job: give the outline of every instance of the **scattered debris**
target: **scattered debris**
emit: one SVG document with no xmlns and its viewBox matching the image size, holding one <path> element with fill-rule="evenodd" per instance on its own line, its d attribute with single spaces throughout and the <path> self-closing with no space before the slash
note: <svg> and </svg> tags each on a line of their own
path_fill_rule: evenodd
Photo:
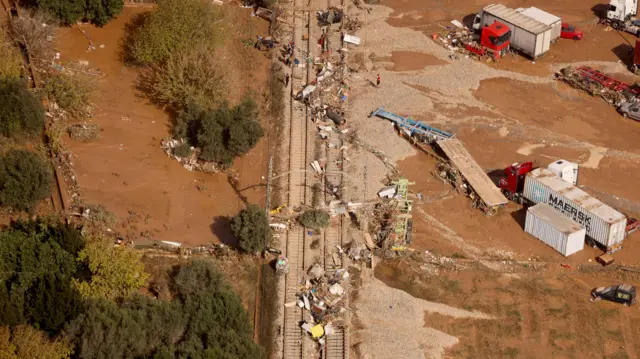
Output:
<svg viewBox="0 0 640 359">
<path fill-rule="evenodd" d="M 200 151 L 198 148 L 190 147 L 190 157 L 183 157 L 179 156 L 175 153 L 175 149 L 181 146 L 186 146 L 184 139 L 179 140 L 167 138 L 163 138 L 161 145 L 167 155 L 182 164 L 188 171 L 215 172 L 219 171 L 218 165 L 213 162 L 200 160 L 198 157 Z"/>
<path fill-rule="evenodd" d="M 94 141 L 100 138 L 100 128 L 98 124 L 84 124 L 75 124 L 69 127 L 67 130 L 70 136 L 73 140 L 85 142 L 89 142 Z"/>
</svg>

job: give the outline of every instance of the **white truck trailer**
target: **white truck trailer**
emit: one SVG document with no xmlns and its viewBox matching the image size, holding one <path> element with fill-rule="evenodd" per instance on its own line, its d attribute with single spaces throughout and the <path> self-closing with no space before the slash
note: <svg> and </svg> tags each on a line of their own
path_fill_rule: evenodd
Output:
<svg viewBox="0 0 640 359">
<path fill-rule="evenodd" d="M 552 31 L 550 26 L 519 13 L 516 10 L 508 8 L 501 4 L 492 4 L 485 7 L 474 19 L 473 28 L 478 31 L 484 26 L 488 26 L 496 21 L 503 23 L 509 27 L 511 31 L 510 46 L 534 59 L 545 54 L 549 49 L 552 37 L 551 33 Z"/>
<path fill-rule="evenodd" d="M 554 15 L 542 10 L 535 7 L 530 7 L 528 8 L 522 8 L 516 9 L 516 11 L 535 20 L 536 20 L 551 27 L 551 41 L 554 42 L 561 36 L 562 20 L 560 17 Z"/>
<path fill-rule="evenodd" d="M 610 0 L 607 13 L 606 14 L 606 22 L 612 26 L 615 30 L 621 30 L 640 36 L 640 20 L 637 19 L 637 6 L 638 8 L 637 0 Z"/>
</svg>

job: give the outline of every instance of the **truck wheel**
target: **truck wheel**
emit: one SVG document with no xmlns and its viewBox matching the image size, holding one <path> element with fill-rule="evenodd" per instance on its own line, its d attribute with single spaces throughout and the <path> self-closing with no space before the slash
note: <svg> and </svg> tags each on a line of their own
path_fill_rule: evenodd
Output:
<svg viewBox="0 0 640 359">
<path fill-rule="evenodd" d="M 624 112 L 626 113 L 623 113 L 623 117 L 626 118 L 628 118 L 628 113 Z"/>
<path fill-rule="evenodd" d="M 618 22 L 613 22 L 611 26 L 613 27 L 611 28 L 618 30 L 620 26 Z"/>
</svg>

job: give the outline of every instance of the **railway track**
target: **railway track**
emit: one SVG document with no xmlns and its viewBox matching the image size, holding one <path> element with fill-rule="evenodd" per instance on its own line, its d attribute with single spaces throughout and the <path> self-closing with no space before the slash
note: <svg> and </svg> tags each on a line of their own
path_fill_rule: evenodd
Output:
<svg viewBox="0 0 640 359">
<path fill-rule="evenodd" d="M 307 175 L 305 171 L 306 167 L 309 138 L 308 133 L 308 108 L 303 104 L 294 100 L 288 95 L 289 115 L 289 157 L 288 200 L 289 206 L 294 207 L 304 205 L 308 202 L 307 189 Z M 287 232 L 285 253 L 288 260 L 290 268 L 288 273 L 285 277 L 285 284 L 284 303 L 296 301 L 301 279 L 303 279 L 305 267 L 305 228 L 298 228 Z M 301 308 L 295 306 L 284 309 L 282 357 L 286 359 L 292 358 L 303 358 L 305 341 L 300 324 L 303 318 L 303 314 Z M 306 58 L 300 52 L 309 53 L 311 34 L 305 31 L 310 28 L 311 13 L 305 11 L 293 11 L 293 34 L 292 38 L 296 45 L 296 55 L 302 59 Z M 304 66 L 302 79 L 297 79 L 292 75 L 290 83 L 290 93 L 304 85 L 308 80 L 309 76 L 308 67 Z M 294 0 L 294 7 L 301 7 L 304 0 Z"/>
</svg>

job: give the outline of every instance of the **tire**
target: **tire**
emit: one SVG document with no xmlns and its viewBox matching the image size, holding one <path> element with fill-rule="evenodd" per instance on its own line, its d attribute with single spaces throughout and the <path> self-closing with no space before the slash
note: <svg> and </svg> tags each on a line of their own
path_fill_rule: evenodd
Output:
<svg viewBox="0 0 640 359">
<path fill-rule="evenodd" d="M 623 117 L 626 118 L 628 118 L 628 113 L 624 112 L 626 113 L 623 113 Z"/>
<path fill-rule="evenodd" d="M 620 26 L 618 22 L 613 22 L 611 26 L 612 26 L 613 29 L 617 30 L 621 27 Z"/>
<path fill-rule="evenodd" d="M 574 36 L 573 39 L 575 41 L 577 41 L 581 39 L 577 36 Z"/>
</svg>

